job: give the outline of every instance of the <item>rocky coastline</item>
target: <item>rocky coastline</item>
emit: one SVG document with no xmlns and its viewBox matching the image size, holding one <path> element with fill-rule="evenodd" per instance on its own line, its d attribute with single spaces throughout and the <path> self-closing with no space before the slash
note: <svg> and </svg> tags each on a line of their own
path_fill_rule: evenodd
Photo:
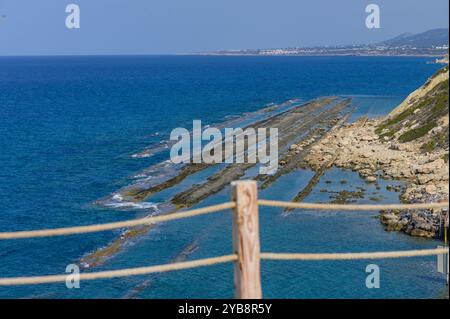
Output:
<svg viewBox="0 0 450 319">
<path fill-rule="evenodd" d="M 355 171 L 369 183 L 376 183 L 380 179 L 404 181 L 405 187 L 400 194 L 400 201 L 407 203 L 423 203 L 448 201 L 449 190 L 449 71 L 448 65 L 437 72 L 420 87 L 409 95 L 403 102 L 384 118 L 374 119 L 362 118 L 330 132 L 322 139 L 313 145 L 308 155 L 304 159 L 304 165 L 317 171 L 331 165 Z M 396 210 L 380 211 L 380 219 L 388 231 L 402 231 L 413 236 L 432 238 L 441 238 L 444 222 L 448 228 L 448 209 L 426 210 L 394 211 Z"/>
<path fill-rule="evenodd" d="M 375 130 L 382 123 L 380 119 L 369 120 L 361 119 L 352 124 L 348 124 L 338 130 L 331 132 L 324 138 L 313 146 L 304 160 L 307 165 L 317 171 L 334 159 L 333 165 L 340 168 L 350 169 L 357 172 L 369 183 L 376 183 L 379 178 L 391 180 L 401 180 L 406 182 L 406 187 L 400 195 L 401 201 L 410 203 L 448 201 L 449 187 L 449 166 L 445 159 L 448 154 L 448 150 L 441 150 L 431 153 L 420 153 L 420 146 L 416 143 L 402 144 L 395 141 L 387 141 L 380 139 Z M 387 230 L 403 231 L 413 236 L 435 238 L 439 237 L 440 224 L 446 211 L 440 210 L 426 210 L 424 211 L 382 211 L 380 217 L 381 222 L 386 225 Z"/>
</svg>

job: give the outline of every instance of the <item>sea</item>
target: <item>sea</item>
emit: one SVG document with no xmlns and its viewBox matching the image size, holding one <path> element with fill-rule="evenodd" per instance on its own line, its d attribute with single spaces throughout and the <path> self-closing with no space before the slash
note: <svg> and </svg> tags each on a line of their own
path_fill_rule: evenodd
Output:
<svg viewBox="0 0 450 319">
<path fill-rule="evenodd" d="M 148 168 L 163 163 L 170 167 L 167 143 L 171 130 L 178 127 L 190 129 L 195 118 L 206 125 L 218 125 L 226 120 L 243 118 L 268 107 L 294 101 L 301 103 L 323 96 L 351 97 L 356 108 L 353 119 L 363 116 L 376 117 L 385 115 L 414 90 L 423 84 L 441 66 L 428 63 L 432 58 L 414 57 L 271 57 L 189 56 L 79 56 L 43 57 L 0 57 L 0 232 L 75 226 L 126 220 L 150 214 L 157 215 L 163 202 L 182 188 L 203 181 L 208 171 L 192 175 L 180 184 L 140 203 L 125 203 L 116 195 L 119 190 L 154 176 Z M 436 272 L 436 256 L 404 259 L 348 261 L 262 261 L 262 285 L 265 298 L 449 298 L 444 276 Z M 360 213 L 301 211 L 285 214 L 282 209 L 260 208 L 261 250 L 267 252 L 362 252 L 435 248 L 441 241 L 416 238 L 400 233 L 385 231 L 375 213 Z M 233 264 L 222 265 L 158 274 L 81 282 L 80 287 L 70 289 L 63 283 L 22 286 L 0 287 L 0 298 L 233 298 Z M 224 212 L 160 224 L 128 243 L 99 266 L 80 270 L 84 272 L 147 266 L 231 254 L 231 212 Z M 125 230 L 47 238 L 0 240 L 0 277 L 35 276 L 65 273 L 67 265 L 80 263 L 81 258 L 107 245 Z M 367 184 L 354 172 L 337 169 L 327 171 L 305 201 L 312 202 L 328 202 L 335 191 L 365 188 L 367 196 L 357 199 L 357 203 L 373 203 L 370 198 L 377 195 L 384 203 L 398 203 L 398 193 L 386 190 L 387 185 L 401 185 L 401 182 L 381 180 L 379 189 Z M 313 172 L 300 169 L 282 177 L 259 194 L 261 198 L 289 201 L 306 185 Z M 200 207 L 230 200 L 229 187 L 194 206 Z M 368 289 L 366 283 L 371 263 L 380 269 L 380 287 Z M 116 204 L 105 205 L 104 198 L 116 198 Z"/>
</svg>

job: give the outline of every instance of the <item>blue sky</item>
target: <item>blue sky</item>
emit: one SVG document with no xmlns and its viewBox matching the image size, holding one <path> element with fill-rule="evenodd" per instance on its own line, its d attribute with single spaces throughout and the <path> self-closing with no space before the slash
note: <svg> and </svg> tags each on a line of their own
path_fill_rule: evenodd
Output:
<svg viewBox="0 0 450 319">
<path fill-rule="evenodd" d="M 369 43 L 387 39 L 406 32 L 418 33 L 429 29 L 448 26 L 449 0 L 243 0 L 35 0 L 0 0 L 0 55 L 107 54 L 157 54 L 193 52 L 226 49 L 264 48 L 363 43 Z M 65 6 L 71 3 L 79 4 L 81 12 L 81 29 L 70 30 L 65 27 Z M 365 28 L 365 6 L 371 3 L 379 4 L 381 11 L 381 29 L 369 29 Z"/>
</svg>

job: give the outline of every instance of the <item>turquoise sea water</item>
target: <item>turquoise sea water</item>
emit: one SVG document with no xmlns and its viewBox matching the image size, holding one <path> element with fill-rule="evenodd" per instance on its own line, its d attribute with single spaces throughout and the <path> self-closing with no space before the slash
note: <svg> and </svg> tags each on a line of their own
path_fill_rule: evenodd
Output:
<svg viewBox="0 0 450 319">
<path fill-rule="evenodd" d="M 358 107 L 354 118 L 363 115 L 377 116 L 385 114 L 440 67 L 428 63 L 426 58 L 306 57 L 156 57 L 0 57 L 0 231 L 48 228 L 108 222 L 133 218 L 158 209 L 149 204 L 140 207 L 116 209 L 95 204 L 101 199 L 132 183 L 145 168 L 168 159 L 167 151 L 148 158 L 132 158 L 135 154 L 166 139 L 174 127 L 191 127 L 193 119 L 201 119 L 204 124 L 219 123 L 230 117 L 256 111 L 272 103 L 276 104 L 297 98 L 303 101 L 325 95 L 351 96 Z M 262 272 L 264 296 L 278 298 L 430 298 L 442 296 L 446 288 L 442 277 L 435 272 L 434 257 L 426 258 L 377 261 L 382 273 L 381 289 L 365 289 L 365 267 L 370 262 L 263 262 Z M 370 251 L 435 247 L 438 242 L 412 238 L 401 234 L 385 232 L 374 214 L 298 212 L 283 217 L 281 210 L 263 208 L 261 212 L 261 238 L 263 251 L 301 252 Z M 62 284 L 0 288 L 0 297 L 87 298 L 136 298 L 233 297 L 232 264 L 158 275 L 83 282 L 80 289 L 69 290 Z M 160 225 L 94 270 L 117 269 L 170 262 L 188 247 L 197 247 L 186 258 L 192 259 L 229 254 L 231 250 L 231 221 L 229 212 L 182 220 Z M 67 264 L 76 263 L 84 255 L 106 245 L 122 231 L 86 235 L 0 242 L 0 277 L 62 274 Z M 323 188 L 347 188 L 366 185 L 351 172 L 332 170 L 324 176 L 306 201 L 328 201 L 330 195 L 319 191 Z M 307 171 L 297 171 L 280 179 L 260 196 L 290 201 L 313 173 Z M 197 205 L 202 206 L 229 200 L 229 188 Z M 187 179 L 179 189 L 206 178 L 203 172 Z M 175 190 L 169 190 L 148 200 L 157 205 Z M 384 202 L 396 202 L 398 194 L 383 191 Z M 348 179 L 348 184 L 324 184 L 327 179 L 338 180 Z"/>
</svg>

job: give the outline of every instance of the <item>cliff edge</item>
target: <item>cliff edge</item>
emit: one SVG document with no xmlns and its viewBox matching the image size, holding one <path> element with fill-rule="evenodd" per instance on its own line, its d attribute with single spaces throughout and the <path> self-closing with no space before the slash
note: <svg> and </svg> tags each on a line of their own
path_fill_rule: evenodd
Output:
<svg viewBox="0 0 450 319">
<path fill-rule="evenodd" d="M 385 118 L 371 120 L 364 118 L 331 132 L 321 140 L 311 147 L 311 152 L 304 158 L 304 164 L 317 171 L 333 159 L 333 166 L 354 170 L 369 183 L 378 183 L 379 178 L 404 181 L 405 186 L 400 195 L 401 201 L 411 203 L 447 201 L 449 192 L 449 104 L 448 100 L 449 90 L 449 69 L 445 67 L 437 72 L 421 87 L 411 94 Z M 417 210 L 415 211 L 387 211 L 381 212 L 380 218 L 388 230 L 403 231 L 413 236 L 436 238 L 440 236 L 441 224 L 448 210 Z"/>
</svg>

